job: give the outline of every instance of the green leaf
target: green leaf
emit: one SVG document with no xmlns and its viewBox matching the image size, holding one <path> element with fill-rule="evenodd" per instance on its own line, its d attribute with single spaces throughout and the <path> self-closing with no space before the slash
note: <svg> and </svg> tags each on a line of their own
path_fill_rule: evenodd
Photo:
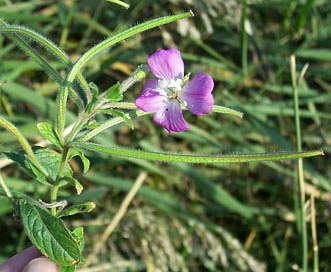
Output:
<svg viewBox="0 0 331 272">
<path fill-rule="evenodd" d="M 14 151 L 10 152 L 3 152 L 7 157 L 12 160 L 19 164 L 30 176 L 36 179 L 40 182 L 44 184 L 52 184 L 56 180 L 60 166 L 61 160 L 61 154 L 58 153 L 52 150 L 47 148 L 37 147 L 33 147 L 32 149 L 36 157 L 43 169 L 47 172 L 48 176 L 38 168 L 34 164 L 29 158 L 23 150 Z M 72 170 L 68 163 L 66 163 L 62 173 L 64 177 L 72 177 Z"/>
<path fill-rule="evenodd" d="M 55 180 L 57 176 L 61 161 L 62 157 L 59 153 L 53 150 L 47 148 L 43 148 L 38 147 L 34 148 L 34 152 L 37 158 L 41 163 L 41 165 L 45 168 L 52 179 Z M 67 177 L 68 176 L 72 176 L 72 170 L 68 163 L 64 165 L 64 168 L 62 174 Z"/>
<path fill-rule="evenodd" d="M 80 195 L 84 188 L 82 184 L 76 179 L 72 177 L 65 177 L 60 179 L 59 184 L 62 186 L 68 184 L 69 184 L 75 187 L 77 194 Z"/>
<path fill-rule="evenodd" d="M 73 237 L 76 241 L 78 245 L 81 254 L 85 246 L 84 231 L 83 227 L 77 227 L 72 231 L 72 235 Z M 75 271 L 76 266 L 61 266 L 60 268 L 60 272 L 71 272 Z M 85 263 L 85 259 L 84 256 L 81 255 L 80 263 L 81 265 Z"/>
<path fill-rule="evenodd" d="M 330 49 L 320 48 L 316 49 L 310 48 L 308 49 L 302 49 L 297 52 L 296 55 L 302 58 L 306 58 L 314 60 L 325 61 L 325 62 L 330 61 L 331 61 L 331 51 Z"/>
<path fill-rule="evenodd" d="M 72 232 L 72 234 L 74 238 L 77 242 L 79 247 L 80 252 L 82 252 L 85 246 L 84 232 L 84 228 L 82 227 L 79 227 L 75 228 Z"/>
<path fill-rule="evenodd" d="M 59 212 L 58 213 L 58 217 L 70 216 L 73 215 L 83 213 L 87 213 L 93 211 L 96 206 L 97 205 L 93 202 L 87 202 L 80 204 L 71 206 Z"/>
<path fill-rule="evenodd" d="M 60 265 L 60 272 L 74 272 L 76 267 L 74 266 L 66 266 Z"/>
<path fill-rule="evenodd" d="M 123 95 L 121 91 L 121 85 L 118 81 L 117 83 L 109 88 L 106 92 L 106 98 L 110 100 L 112 102 L 119 102 L 123 100 Z"/>
<path fill-rule="evenodd" d="M 212 109 L 212 112 L 226 114 L 228 114 L 236 117 L 243 118 L 244 114 L 244 113 L 234 110 L 230 108 L 225 107 L 217 105 L 214 105 Z"/>
<path fill-rule="evenodd" d="M 49 175 L 52 181 L 55 181 L 57 177 L 61 162 L 62 157 L 61 154 L 60 154 L 53 150 L 47 148 L 35 147 L 34 152 L 37 158 L 40 162 L 40 163 L 47 172 Z M 71 168 L 68 163 L 66 163 L 63 169 L 62 174 L 63 177 L 71 177 L 73 173 Z M 35 173 L 37 176 L 39 181 L 42 181 L 43 176 L 36 172 Z"/>
<path fill-rule="evenodd" d="M 52 180 L 50 180 L 48 175 L 46 175 L 29 160 L 27 160 L 27 164 L 29 168 L 30 170 L 31 168 L 32 177 L 35 177 L 37 180 L 38 181 L 44 184 L 51 184 L 53 183 Z"/>
<path fill-rule="evenodd" d="M 198 154 L 194 155 L 190 154 L 179 154 L 160 152 L 152 152 L 139 150 L 129 149 L 123 147 L 113 146 L 108 146 L 97 144 L 76 142 L 73 146 L 97 152 L 101 152 L 115 156 L 120 157 L 144 159 L 156 161 L 175 162 L 180 162 L 196 164 L 230 163 L 258 162 L 263 161 L 273 161 L 288 160 L 313 156 L 324 155 L 323 149 L 303 152 L 293 152 L 265 153 L 234 155 L 224 155 Z"/>
<path fill-rule="evenodd" d="M 25 200 L 20 200 L 19 203 L 22 221 L 27 235 L 31 241 L 43 255 L 47 256 L 52 261 L 64 266 L 73 266 L 80 262 L 81 256 L 79 245 L 60 219 L 52 216 L 49 212 L 35 205 L 31 204 Z"/>
<path fill-rule="evenodd" d="M 8 158 L 15 162 L 29 175 L 33 178 L 37 179 L 40 182 L 44 184 L 51 184 L 51 180 L 41 171 L 36 167 L 34 165 L 30 160 L 23 149 L 14 151 L 7 152 L 3 152 L 4 155 Z"/>
<path fill-rule="evenodd" d="M 39 131 L 43 138 L 47 140 L 51 143 L 62 149 L 63 147 L 56 132 L 51 124 L 44 122 L 42 122 L 37 125 Z"/>
<path fill-rule="evenodd" d="M 78 156 L 81 160 L 83 164 L 83 172 L 84 174 L 87 173 L 90 167 L 90 162 L 88 158 L 85 155 L 81 149 L 71 149 L 71 151 L 69 155 L 69 159 L 72 159 L 73 157 Z"/>
</svg>

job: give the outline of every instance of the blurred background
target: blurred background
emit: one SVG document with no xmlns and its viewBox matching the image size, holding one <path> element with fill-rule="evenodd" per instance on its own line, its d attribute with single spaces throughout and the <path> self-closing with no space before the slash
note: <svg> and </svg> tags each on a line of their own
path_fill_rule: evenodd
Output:
<svg viewBox="0 0 331 272">
<path fill-rule="evenodd" d="M 299 90 L 299 100 L 301 112 L 302 144 L 305 150 L 324 148 L 327 156 L 305 159 L 304 164 L 309 252 L 309 267 L 313 268 L 313 244 L 311 222 L 311 200 L 315 201 L 317 235 L 320 271 L 331 271 L 330 251 L 331 247 L 331 169 L 330 164 L 331 120 L 331 6 L 328 0 L 300 0 L 296 1 L 274 0 L 247 0 L 247 9 L 244 13 L 244 0 L 125 1 L 131 5 L 128 10 L 106 1 L 62 1 L 46 0 L 20 1 L 2 0 L 0 4 L 0 15 L 7 23 L 26 26 L 46 36 L 65 50 L 73 61 L 93 46 L 115 33 L 150 19 L 192 10 L 195 16 L 138 35 L 110 49 L 88 63 L 83 73 L 88 82 L 95 82 L 101 91 L 128 77 L 139 64 L 146 63 L 147 57 L 157 49 L 175 47 L 181 50 L 187 73 L 195 74 L 201 72 L 210 74 L 215 82 L 214 96 L 216 104 L 228 107 L 244 112 L 244 119 L 218 114 L 197 117 L 187 112 L 185 116 L 191 130 L 170 135 L 161 127 L 154 124 L 150 116 L 134 120 L 135 129 L 122 125 L 110 129 L 96 138 L 98 142 L 144 150 L 196 154 L 239 154 L 296 150 L 296 140 L 290 67 L 290 54 L 296 55 L 298 74 L 306 63 L 310 65 Z M 67 227 L 84 226 L 86 243 L 85 254 L 90 255 L 137 176 L 144 171 L 148 174 L 146 180 L 122 221 L 87 268 L 82 271 L 297 271 L 301 264 L 300 239 L 296 218 L 298 211 L 295 200 L 297 196 L 296 161 L 237 164 L 192 165 L 120 159 L 89 152 L 91 168 L 88 174 L 83 176 L 80 161 L 74 161 L 72 166 L 77 172 L 76 176 L 86 188 L 79 198 L 72 189 L 63 190 L 61 197 L 72 203 L 91 200 L 96 202 L 97 207 L 92 213 L 76 216 L 66 221 Z M 15 124 L 33 144 L 41 140 L 36 124 L 42 121 L 54 122 L 55 99 L 60 86 L 9 39 L 1 34 L 0 41 L 0 90 L 0 114 Z M 28 246 L 29 242 L 8 200 L 0 196 L 0 262 Z M 15 165 L 10 163 L 1 154 L 0 163 L 2 175 L 10 188 L 48 202 L 49 188 L 31 181 L 28 176 Z M 0 130 L 0 151 L 7 151 L 18 147 L 15 139 L 4 130 Z M 63 65 L 34 41 L 26 40 L 55 67 L 65 73 Z M 125 101 L 133 102 L 142 91 L 143 81 L 125 93 Z M 76 112 L 75 106 L 69 102 L 69 120 L 74 120 Z"/>
</svg>

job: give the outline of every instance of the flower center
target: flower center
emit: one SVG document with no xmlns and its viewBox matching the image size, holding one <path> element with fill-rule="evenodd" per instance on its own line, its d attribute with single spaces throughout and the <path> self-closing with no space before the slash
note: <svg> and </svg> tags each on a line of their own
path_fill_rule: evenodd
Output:
<svg viewBox="0 0 331 272">
<path fill-rule="evenodd" d="M 163 95 L 167 97 L 170 100 L 174 99 L 181 103 L 183 102 L 180 98 L 180 92 L 182 91 L 183 83 L 183 79 L 177 78 L 176 79 L 164 80 L 166 79 L 159 80 L 159 87 L 164 91 Z"/>
</svg>

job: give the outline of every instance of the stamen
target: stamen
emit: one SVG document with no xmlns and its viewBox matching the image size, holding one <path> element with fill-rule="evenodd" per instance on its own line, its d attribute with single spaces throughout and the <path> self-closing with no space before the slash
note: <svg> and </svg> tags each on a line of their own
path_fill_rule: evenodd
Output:
<svg viewBox="0 0 331 272">
<path fill-rule="evenodd" d="M 175 78 L 177 79 L 173 79 L 167 80 L 163 79 L 158 81 L 160 89 L 161 89 L 165 92 L 161 94 L 165 96 L 169 99 L 175 99 L 179 101 L 179 95 L 182 89 L 183 79 L 179 78 Z"/>
</svg>

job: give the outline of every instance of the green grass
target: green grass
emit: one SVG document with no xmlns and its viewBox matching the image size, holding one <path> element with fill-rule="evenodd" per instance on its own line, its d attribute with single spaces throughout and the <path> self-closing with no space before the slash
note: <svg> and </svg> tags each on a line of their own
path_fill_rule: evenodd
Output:
<svg viewBox="0 0 331 272">
<path fill-rule="evenodd" d="M 135 119 L 133 131 L 126 125 L 119 125 L 107 130 L 95 139 L 99 144 L 116 145 L 148 151 L 162 151 L 171 153 L 214 154 L 240 154 L 297 150 L 297 137 L 291 77 L 290 55 L 296 55 L 297 76 L 307 62 L 310 66 L 298 88 L 298 106 L 300 110 L 301 140 L 303 150 L 323 149 L 327 155 L 304 159 L 303 167 L 307 226 L 307 263 L 312 272 L 314 260 L 311 221 L 310 196 L 315 197 L 317 240 L 319 248 L 318 267 L 320 271 L 330 271 L 331 230 L 330 215 L 331 186 L 330 182 L 331 122 L 331 43 L 330 6 L 326 0 L 287 1 L 283 0 L 261 1 L 247 0 L 246 16 L 241 16 L 242 1 L 193 1 L 193 6 L 181 1 L 123 1 L 131 4 L 129 9 L 104 1 L 71 1 L 71 7 L 59 1 L 7 1 L 0 3 L 0 17 L 10 24 L 22 25 L 35 30 L 61 46 L 73 62 L 96 44 L 126 28 L 151 19 L 192 9 L 196 17 L 151 30 L 124 41 L 89 61 L 82 73 L 88 82 L 93 81 L 102 90 L 124 79 L 156 49 L 176 46 L 183 54 L 187 72 L 194 74 L 201 71 L 210 74 L 215 80 L 214 96 L 216 104 L 244 112 L 243 119 L 217 113 L 199 117 L 184 113 L 192 129 L 182 133 L 169 134 L 153 123 L 150 115 Z M 76 196 L 74 190 L 68 189 L 62 192 L 60 197 L 74 203 L 94 200 L 98 208 L 88 215 L 78 216 L 65 222 L 70 226 L 85 225 L 86 255 L 90 254 L 140 172 L 147 172 L 147 179 L 122 220 L 89 267 L 105 265 L 108 269 L 98 271 L 154 271 L 155 266 L 163 271 L 291 271 L 303 264 L 301 248 L 302 236 L 298 218 L 297 161 L 201 165 L 191 165 L 116 158 L 90 152 L 86 154 L 91 160 L 91 169 L 86 176 L 81 174 L 82 164 L 77 159 L 73 166 L 85 188 L 81 198 Z M 0 89 L 0 114 L 15 124 L 32 144 L 42 140 L 35 125 L 39 122 L 53 122 L 56 115 L 56 97 L 60 86 L 6 36 L 0 35 L 0 80 L 4 82 Z M 0 197 L 0 231 L 7 234 L 0 238 L 0 261 L 29 245 L 21 226 L 13 215 L 8 201 Z M 2 176 L 10 188 L 47 201 L 49 193 L 46 186 L 36 185 L 14 164 L 5 165 L 7 161 L 1 156 L 0 163 Z M 59 71 L 65 67 L 62 62 L 27 38 L 28 43 Z M 19 146 L 5 130 L 0 130 L 0 151 L 8 151 Z M 125 93 L 125 101 L 134 102 L 144 83 L 140 83 Z M 68 122 L 75 121 L 77 109 L 69 102 L 67 114 Z M 249 20 L 252 30 L 251 34 L 242 33 L 242 21 Z"/>
</svg>

